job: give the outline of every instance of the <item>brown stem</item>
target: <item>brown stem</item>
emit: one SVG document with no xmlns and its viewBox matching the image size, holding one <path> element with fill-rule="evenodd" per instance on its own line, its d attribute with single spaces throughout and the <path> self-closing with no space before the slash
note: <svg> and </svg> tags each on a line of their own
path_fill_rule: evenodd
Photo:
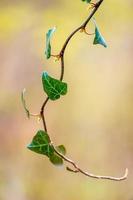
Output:
<svg viewBox="0 0 133 200">
<path fill-rule="evenodd" d="M 41 108 L 40 115 L 41 116 L 43 123 L 44 129 L 48 134 L 48 131 L 45 118 L 44 111 L 45 108 L 49 100 L 49 97 L 47 97 L 43 104 Z M 60 81 L 64 80 L 63 79 L 64 73 L 64 56 L 62 56 L 61 59 L 61 70 Z"/>
<path fill-rule="evenodd" d="M 125 175 L 120 177 L 116 178 L 118 177 L 107 176 L 95 175 L 91 173 L 89 173 L 83 170 L 72 160 L 63 155 L 54 148 L 54 151 L 64 160 L 69 163 L 75 168 L 74 170 L 68 167 L 67 166 L 67 170 L 75 173 L 81 172 L 80 173 L 91 178 L 100 179 L 104 179 L 116 181 L 121 181 L 127 179 L 128 174 L 128 170 L 127 167 L 124 174 Z"/>
<path fill-rule="evenodd" d="M 75 34 L 76 33 L 80 30 L 82 29 L 86 29 L 84 28 L 86 27 L 88 23 L 94 15 L 103 1 L 104 0 L 99 0 L 95 5 L 94 9 L 92 11 L 88 17 L 83 24 L 74 30 L 69 36 L 66 40 L 61 50 L 59 56 L 60 54 L 60 57 L 64 55 L 65 50 L 68 44 L 71 39 Z"/>
<path fill-rule="evenodd" d="M 88 17 L 82 25 L 77 28 L 69 35 L 64 44 L 59 54 L 59 56 L 61 60 L 61 68 L 60 81 L 62 81 L 64 76 L 64 54 L 67 46 L 71 39 L 77 32 L 81 30 L 85 30 L 86 27 L 88 23 L 94 15 L 103 1 L 104 0 L 99 0 L 95 5 L 92 11 Z M 67 167 L 67 171 L 68 170 L 75 173 L 79 172 L 91 178 L 101 179 L 105 179 L 117 181 L 125 180 L 127 177 L 128 173 L 128 169 L 126 169 L 124 176 L 120 177 L 120 178 L 108 176 L 104 176 L 96 175 L 89 173 L 83 170 L 72 160 L 63 155 L 54 148 L 54 150 L 62 159 L 70 164 L 74 167 L 74 170 Z M 40 115 L 41 115 L 43 121 L 44 129 L 48 134 L 47 129 L 44 113 L 44 110 L 49 100 L 49 97 L 47 97 L 42 106 L 41 109 Z"/>
<path fill-rule="evenodd" d="M 43 104 L 41 108 L 41 110 L 40 114 L 43 122 L 44 129 L 47 133 L 48 132 L 47 129 L 45 118 L 44 113 L 44 109 L 46 105 L 49 100 L 49 97 L 47 97 Z"/>
</svg>

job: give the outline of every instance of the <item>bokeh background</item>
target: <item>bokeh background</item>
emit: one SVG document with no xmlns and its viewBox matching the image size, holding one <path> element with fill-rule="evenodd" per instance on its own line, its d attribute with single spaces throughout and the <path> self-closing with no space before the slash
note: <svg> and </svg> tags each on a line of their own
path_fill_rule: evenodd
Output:
<svg viewBox="0 0 133 200">
<path fill-rule="evenodd" d="M 87 5 L 79 0 L 52 0 L 48 1 L 44 0 L 28 0 L 24 1 L 16 0 L 1 0 L 0 3 L 0 112 L 0 200 L 45 200 L 49 199 L 60 200 L 89 200 L 133 200 L 133 102 L 133 63 L 132 56 L 133 48 L 132 44 L 133 40 L 133 28 L 132 24 L 133 18 L 133 0 L 128 0 L 124 1 L 118 0 L 111 0 L 105 1 L 95 16 L 100 29 L 108 44 L 107 50 L 101 46 L 92 46 L 93 36 L 88 36 L 78 32 L 73 39 L 67 49 L 65 57 L 65 75 L 64 80 L 69 84 L 69 92 L 66 96 L 55 102 L 49 102 L 46 109 L 46 116 L 48 129 L 55 144 L 64 144 L 67 148 L 67 154 L 76 161 L 84 169 L 97 174 L 120 176 L 124 173 L 125 168 L 129 167 L 129 179 L 123 182 L 99 181 L 90 179 L 79 174 L 72 174 L 66 171 L 64 167 L 54 167 L 45 157 L 36 154 L 26 149 L 26 145 L 30 142 L 37 130 L 42 128 L 42 124 L 37 122 L 35 117 L 28 121 L 21 104 L 20 95 L 23 88 L 27 88 L 26 98 L 28 106 L 33 113 L 38 113 L 45 98 L 41 83 L 41 72 L 45 70 L 58 79 L 60 72 L 60 62 L 54 62 L 54 59 L 46 60 L 44 55 L 45 41 L 45 32 L 52 27 L 56 25 L 57 29 L 52 41 L 53 53 L 56 54 L 60 50 L 65 39 L 72 31 L 85 20 L 88 15 Z M 94 26 L 92 22 L 87 26 L 88 32 L 94 32 Z"/>
</svg>

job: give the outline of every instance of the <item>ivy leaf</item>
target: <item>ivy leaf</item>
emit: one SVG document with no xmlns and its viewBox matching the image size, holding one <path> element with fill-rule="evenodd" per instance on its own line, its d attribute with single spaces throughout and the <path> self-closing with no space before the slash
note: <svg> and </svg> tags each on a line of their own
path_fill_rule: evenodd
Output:
<svg viewBox="0 0 133 200">
<path fill-rule="evenodd" d="M 67 84 L 63 82 L 53 78 L 49 76 L 47 72 L 43 72 L 42 77 L 43 88 L 46 93 L 51 100 L 55 100 L 59 99 L 61 95 L 65 95 L 67 92 Z"/>
<path fill-rule="evenodd" d="M 34 135 L 32 142 L 26 147 L 32 151 L 36 152 L 36 153 L 45 155 L 49 157 L 50 158 L 54 153 L 54 149 L 52 145 L 50 144 L 50 140 L 48 134 L 45 132 L 41 130 L 39 130 L 35 136 Z"/>
<path fill-rule="evenodd" d="M 90 0 L 81 0 L 87 3 L 90 3 L 92 1 Z"/>
<path fill-rule="evenodd" d="M 95 44 L 99 44 L 105 47 L 106 49 L 107 45 L 107 44 L 105 40 L 101 34 L 97 25 L 95 21 L 94 20 L 95 26 L 95 37 L 93 42 L 94 46 Z"/>
<path fill-rule="evenodd" d="M 39 130 L 35 136 L 34 135 L 32 142 L 26 147 L 29 149 L 34 152 L 39 153 L 37 154 L 42 154 L 47 156 L 51 162 L 52 163 L 57 166 L 62 165 L 63 165 L 63 160 L 55 151 L 53 146 L 50 142 L 50 139 L 47 133 L 42 130 Z M 56 147 L 58 151 L 64 155 L 65 155 L 66 151 L 65 147 L 62 145 L 58 145 L 60 146 Z"/>
<path fill-rule="evenodd" d="M 24 94 L 25 96 L 26 89 L 23 89 L 22 93 L 21 94 L 21 98 L 23 106 L 24 109 L 28 118 L 30 118 L 30 113 L 28 109 L 27 108 L 25 99 Z"/>
<path fill-rule="evenodd" d="M 51 56 L 51 45 L 50 41 L 51 43 L 51 38 L 56 29 L 55 27 L 53 28 L 48 30 L 48 32 L 46 34 L 46 47 L 45 54 L 47 59 L 49 59 Z"/>
<path fill-rule="evenodd" d="M 64 155 L 66 155 L 66 147 L 65 149 L 64 145 L 60 145 L 56 147 L 57 151 Z"/>
<path fill-rule="evenodd" d="M 63 165 L 63 159 L 60 157 L 55 153 L 54 154 L 50 156 L 50 160 L 54 165 L 58 166 Z"/>
<path fill-rule="evenodd" d="M 50 160 L 53 164 L 59 166 L 57 165 L 62 165 L 63 163 L 63 159 L 59 156 L 58 155 L 56 152 L 51 156 L 50 155 Z M 60 146 L 56 146 L 57 151 L 62 154 L 65 155 L 66 153 L 66 147 L 65 149 L 64 145 L 58 145 Z"/>
<path fill-rule="evenodd" d="M 58 166 L 59 165 L 63 165 L 63 159 L 55 152 L 51 157 L 50 155 L 50 160 L 53 164 Z M 57 151 L 62 154 L 65 155 L 66 153 L 66 147 L 65 149 L 64 145 L 58 145 L 60 146 L 56 146 Z"/>
</svg>

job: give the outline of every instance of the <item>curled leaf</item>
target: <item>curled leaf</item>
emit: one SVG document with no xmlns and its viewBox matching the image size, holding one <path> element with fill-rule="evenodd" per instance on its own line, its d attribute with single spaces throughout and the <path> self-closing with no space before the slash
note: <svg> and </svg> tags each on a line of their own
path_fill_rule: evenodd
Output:
<svg viewBox="0 0 133 200">
<path fill-rule="evenodd" d="M 48 32 L 46 34 L 46 45 L 45 54 L 47 59 L 49 59 L 51 56 L 51 38 L 56 29 L 55 27 L 53 28 L 48 30 Z"/>
<path fill-rule="evenodd" d="M 64 145 L 60 145 L 56 147 L 57 151 L 62 154 L 65 155 L 66 155 L 66 149 Z"/>
<path fill-rule="evenodd" d="M 54 153 L 50 158 L 50 160 L 53 164 L 59 166 L 57 165 L 62 165 L 63 164 L 63 160 L 55 151 Z M 66 153 L 66 147 L 65 149 L 64 145 L 58 145 L 60 146 L 56 146 L 57 151 L 63 155 L 67 154 Z"/>
<path fill-rule="evenodd" d="M 21 94 L 21 98 L 24 109 L 28 118 L 30 118 L 30 113 L 28 109 L 27 108 L 25 99 L 24 94 L 25 96 L 26 89 L 23 89 L 22 93 Z"/>
<path fill-rule="evenodd" d="M 107 45 L 107 44 L 103 36 L 102 36 L 96 23 L 94 19 L 95 27 L 95 37 L 93 42 L 94 46 L 95 44 L 99 44 L 105 47 L 106 49 Z"/>
<path fill-rule="evenodd" d="M 43 72 L 42 77 L 43 88 L 46 93 L 51 100 L 55 100 L 59 99 L 61 95 L 65 95 L 67 92 L 67 84 L 63 82 L 53 78 L 49 76 L 47 72 Z"/>
</svg>

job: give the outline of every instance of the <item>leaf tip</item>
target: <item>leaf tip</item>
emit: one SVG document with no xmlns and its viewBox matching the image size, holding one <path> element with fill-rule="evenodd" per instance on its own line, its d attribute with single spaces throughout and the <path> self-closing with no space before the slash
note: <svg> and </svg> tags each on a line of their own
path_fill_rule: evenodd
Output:
<svg viewBox="0 0 133 200">
<path fill-rule="evenodd" d="M 48 76 L 48 72 L 46 71 L 45 71 L 41 74 L 43 75 L 41 76 L 46 78 Z"/>
<path fill-rule="evenodd" d="M 26 145 L 26 148 L 29 149 L 30 149 L 30 144 Z"/>
<path fill-rule="evenodd" d="M 93 21 L 95 25 L 95 37 L 93 43 L 94 45 L 99 44 L 105 47 L 106 48 L 107 48 L 107 44 L 104 38 L 100 32 L 97 24 L 95 18 L 93 18 Z"/>
</svg>

